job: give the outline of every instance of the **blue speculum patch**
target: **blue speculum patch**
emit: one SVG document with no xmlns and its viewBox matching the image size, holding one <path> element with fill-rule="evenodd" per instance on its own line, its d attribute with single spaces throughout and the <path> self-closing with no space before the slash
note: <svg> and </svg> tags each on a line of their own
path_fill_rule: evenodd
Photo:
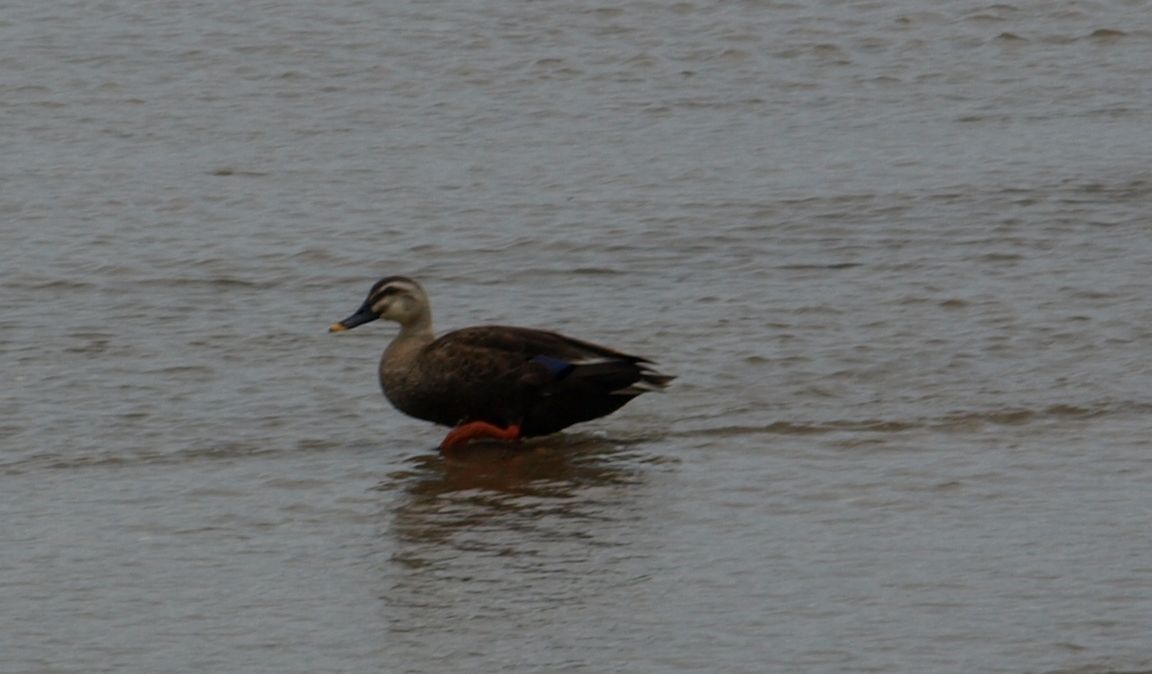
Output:
<svg viewBox="0 0 1152 674">
<path fill-rule="evenodd" d="M 534 356 L 530 361 L 544 366 L 552 377 L 556 379 L 560 379 L 566 376 L 573 370 L 575 366 L 568 362 L 561 359 L 547 356 Z"/>
</svg>

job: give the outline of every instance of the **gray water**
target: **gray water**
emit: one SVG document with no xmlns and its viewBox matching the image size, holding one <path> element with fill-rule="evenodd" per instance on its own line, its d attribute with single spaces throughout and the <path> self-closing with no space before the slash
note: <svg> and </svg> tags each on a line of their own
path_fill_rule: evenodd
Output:
<svg viewBox="0 0 1152 674">
<path fill-rule="evenodd" d="M 353 672 L 1126 672 L 1152 669 L 1152 449 L 1148 442 L 1152 402 L 1152 168 L 1152 7 L 1142 0 L 874 1 L 836 0 L 537 2 L 41 2 L 9 0 L 0 11 L 0 353 L 0 671 L 16 673 Z M 374 362 L 396 328 L 381 323 L 330 336 L 326 325 L 352 312 L 376 277 L 409 274 L 427 286 L 440 330 L 489 322 L 546 327 L 652 357 L 679 378 L 668 394 L 644 396 L 613 416 L 534 443 L 520 456 L 443 460 L 435 448 L 444 430 L 397 414 L 378 393 Z"/>
</svg>

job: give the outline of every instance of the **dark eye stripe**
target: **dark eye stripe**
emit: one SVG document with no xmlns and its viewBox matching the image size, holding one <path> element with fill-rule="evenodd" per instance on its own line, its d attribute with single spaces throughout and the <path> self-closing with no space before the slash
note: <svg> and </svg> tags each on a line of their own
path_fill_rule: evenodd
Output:
<svg viewBox="0 0 1152 674">
<path fill-rule="evenodd" d="M 397 294 L 403 290 L 401 288 L 394 286 L 387 286 L 376 292 L 372 295 L 369 301 L 369 305 L 374 305 L 385 297 Z"/>
</svg>

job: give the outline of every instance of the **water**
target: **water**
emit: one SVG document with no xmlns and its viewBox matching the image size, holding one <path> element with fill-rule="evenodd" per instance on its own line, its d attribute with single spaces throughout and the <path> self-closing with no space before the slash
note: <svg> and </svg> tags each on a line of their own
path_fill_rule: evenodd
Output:
<svg viewBox="0 0 1152 674">
<path fill-rule="evenodd" d="M 2 297 L 0 392 L 0 670 L 7 672 L 1032 672 L 1152 671 L 1152 567 L 1147 532 L 1152 464 L 1148 449 L 1152 173 L 1147 169 L 1152 17 L 1144 1 L 882 2 L 358 3 L 36 3 L 13 0 L 0 17 Z M 394 413 L 376 390 L 374 363 L 394 328 L 376 323 L 342 336 L 325 333 L 383 274 L 411 274 L 427 286 L 440 330 L 487 322 L 548 327 L 653 357 L 679 378 L 668 394 L 645 396 L 612 417 L 536 443 L 522 457 L 445 462 L 433 449 L 444 431 Z"/>
</svg>

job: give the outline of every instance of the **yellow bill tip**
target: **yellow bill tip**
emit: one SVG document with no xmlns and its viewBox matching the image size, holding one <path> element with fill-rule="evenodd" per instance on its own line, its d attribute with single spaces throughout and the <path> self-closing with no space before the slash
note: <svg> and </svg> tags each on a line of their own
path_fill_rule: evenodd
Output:
<svg viewBox="0 0 1152 674">
<path fill-rule="evenodd" d="M 348 329 L 341 323 L 333 323 L 329 328 L 329 333 L 342 332 Z"/>
</svg>

